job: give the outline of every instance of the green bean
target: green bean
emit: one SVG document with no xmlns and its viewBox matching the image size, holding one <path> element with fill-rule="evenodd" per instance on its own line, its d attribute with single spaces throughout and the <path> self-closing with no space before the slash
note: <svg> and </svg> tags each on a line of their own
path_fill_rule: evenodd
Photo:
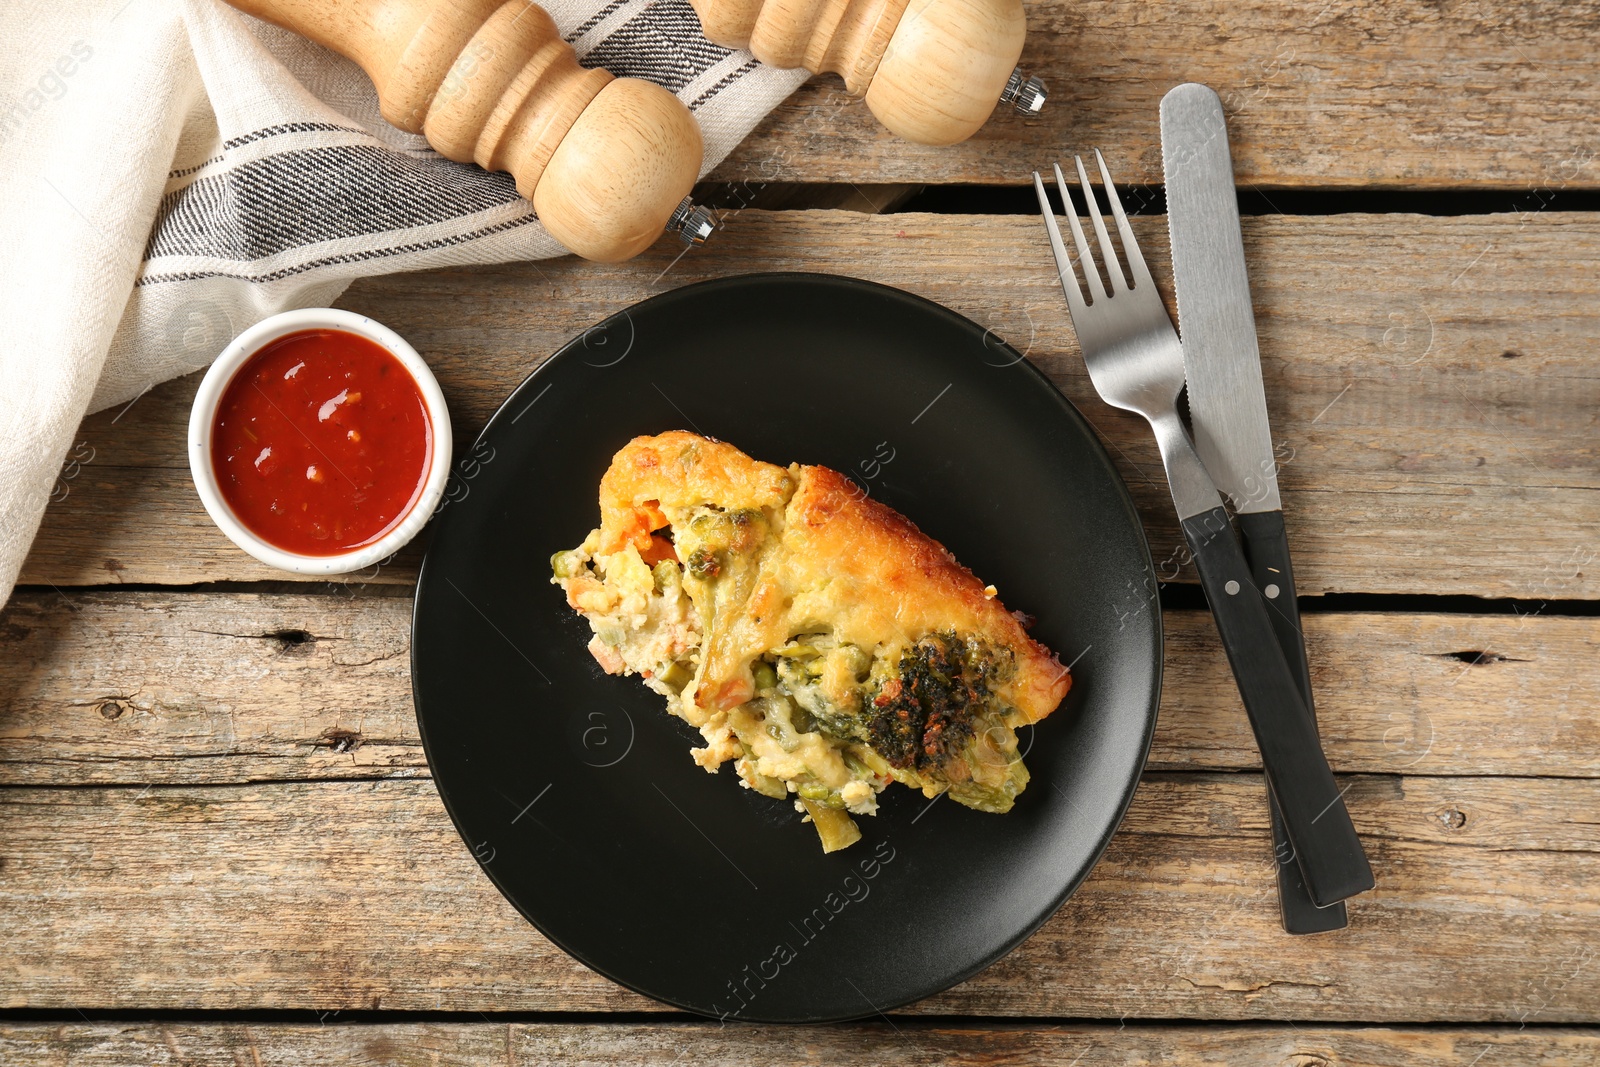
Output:
<svg viewBox="0 0 1600 1067">
<path fill-rule="evenodd" d="M 757 792 L 774 799 L 787 799 L 788 795 L 786 787 L 780 779 L 775 778 L 752 771 L 753 787 Z"/>
<path fill-rule="evenodd" d="M 843 760 L 849 770 L 858 777 L 871 776 L 875 773 L 859 758 L 852 752 L 846 749 L 841 752 Z"/>
<path fill-rule="evenodd" d="M 672 689 L 681 691 L 692 678 L 692 673 L 686 666 L 680 663 L 674 662 L 667 667 L 659 676 L 660 680 Z"/>
<path fill-rule="evenodd" d="M 791 721 L 796 731 L 802 733 L 811 733 L 815 728 L 815 721 L 809 711 L 799 704 L 792 704 L 791 711 Z"/>
<path fill-rule="evenodd" d="M 752 665 L 755 687 L 758 692 L 776 687 L 778 683 L 777 673 L 773 666 L 765 660 L 758 659 Z"/>
<path fill-rule="evenodd" d="M 800 797 L 829 807 L 842 809 L 846 806 L 840 794 L 819 782 L 813 781 L 806 781 L 797 785 L 797 792 Z"/>
</svg>

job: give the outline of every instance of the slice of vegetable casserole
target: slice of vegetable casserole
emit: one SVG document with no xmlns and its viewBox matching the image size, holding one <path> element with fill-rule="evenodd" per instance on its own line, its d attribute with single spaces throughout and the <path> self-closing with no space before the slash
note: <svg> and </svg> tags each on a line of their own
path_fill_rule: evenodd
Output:
<svg viewBox="0 0 1600 1067">
<path fill-rule="evenodd" d="M 861 837 L 850 815 L 875 813 L 877 793 L 894 780 L 987 812 L 1007 812 L 1028 781 L 1014 730 L 1051 714 L 1070 687 L 1067 671 L 973 575 L 899 513 L 866 497 L 844 476 L 826 467 L 764 464 L 721 442 L 678 431 L 634 439 L 616 455 L 600 486 L 601 525 L 579 547 L 553 556 L 554 580 L 595 631 L 588 648 L 606 672 L 636 674 L 666 698 L 669 710 L 700 730 L 706 742 L 692 757 L 710 772 L 731 759 L 744 785 L 776 799 L 793 797 L 819 830 L 825 852 L 845 847 Z"/>
</svg>

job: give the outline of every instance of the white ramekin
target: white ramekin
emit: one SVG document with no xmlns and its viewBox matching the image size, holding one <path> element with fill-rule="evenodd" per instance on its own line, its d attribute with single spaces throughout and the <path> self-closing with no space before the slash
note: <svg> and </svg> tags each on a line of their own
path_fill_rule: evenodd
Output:
<svg viewBox="0 0 1600 1067">
<path fill-rule="evenodd" d="M 237 336 L 214 362 L 202 381 L 192 407 L 188 431 L 189 461 L 196 489 L 211 519 L 234 544 L 264 564 L 302 574 L 340 574 L 364 569 L 388 557 L 412 539 L 426 523 L 442 497 L 450 469 L 453 441 L 449 416 L 442 392 L 427 365 L 412 347 L 394 331 L 366 317 L 345 310 L 312 308 L 282 312 L 255 324 Z M 221 493 L 212 462 L 212 435 L 218 406 L 232 379 L 247 359 L 272 341 L 290 334 L 313 329 L 341 330 L 371 340 L 395 356 L 406 367 L 423 397 L 432 428 L 432 447 L 423 489 L 401 521 L 377 541 L 336 556 L 311 556 L 285 551 L 259 538 L 234 515 Z"/>
</svg>

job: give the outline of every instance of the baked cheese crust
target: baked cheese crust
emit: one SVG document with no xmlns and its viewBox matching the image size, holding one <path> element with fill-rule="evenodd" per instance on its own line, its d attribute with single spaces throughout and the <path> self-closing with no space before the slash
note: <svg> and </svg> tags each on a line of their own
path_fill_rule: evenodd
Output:
<svg viewBox="0 0 1600 1067">
<path fill-rule="evenodd" d="M 985 811 L 1006 812 L 1028 781 L 1013 731 L 1050 715 L 1068 691 L 1071 678 L 1051 651 L 1032 639 L 989 588 L 901 514 L 871 499 L 843 475 L 825 467 L 763 463 L 722 442 L 681 431 L 635 439 L 617 453 L 600 486 L 601 525 L 576 549 L 553 556 L 554 580 L 595 631 L 588 648 L 607 672 L 637 674 L 667 699 L 669 710 L 699 729 L 706 742 L 694 759 L 712 772 L 731 759 L 744 785 L 775 797 L 795 796 L 831 851 L 860 838 L 850 815 L 874 813 L 877 793 L 895 780 Z"/>
</svg>

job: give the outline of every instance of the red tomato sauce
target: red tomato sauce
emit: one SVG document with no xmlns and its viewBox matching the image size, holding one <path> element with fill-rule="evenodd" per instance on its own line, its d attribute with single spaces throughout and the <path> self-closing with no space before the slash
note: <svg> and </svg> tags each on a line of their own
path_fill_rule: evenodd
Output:
<svg viewBox="0 0 1600 1067">
<path fill-rule="evenodd" d="M 316 329 L 289 334 L 260 349 L 241 366 L 224 393 L 213 425 L 212 460 L 223 498 L 241 523 L 270 544 L 297 555 L 330 556 L 369 544 L 393 529 L 421 494 L 431 459 L 433 431 L 421 391 L 398 357 L 366 338 L 340 330 Z"/>
</svg>

